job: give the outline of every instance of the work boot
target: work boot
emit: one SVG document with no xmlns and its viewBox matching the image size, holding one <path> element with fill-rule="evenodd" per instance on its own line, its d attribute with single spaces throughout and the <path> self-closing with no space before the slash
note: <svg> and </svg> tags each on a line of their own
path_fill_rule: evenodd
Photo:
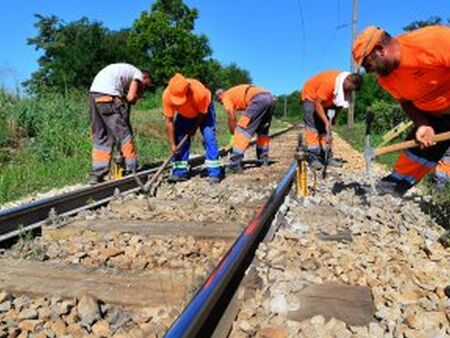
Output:
<svg viewBox="0 0 450 338">
<path fill-rule="evenodd" d="M 189 179 L 188 175 L 173 175 L 173 174 L 168 177 L 168 182 L 171 183 L 175 183 L 184 182 L 188 180 Z"/>
<path fill-rule="evenodd" d="M 258 159 L 257 161 L 259 166 L 262 167 L 268 167 L 270 166 L 270 162 L 268 158 L 264 158 L 262 159 Z"/>
<path fill-rule="evenodd" d="M 221 178 L 217 176 L 209 176 L 208 178 L 208 182 L 212 185 L 219 184 L 221 182 Z"/>
<path fill-rule="evenodd" d="M 391 180 L 387 180 L 383 179 L 377 183 L 375 187 L 378 194 L 380 195 L 384 195 L 388 194 L 395 197 L 402 197 L 404 193 L 402 193 L 399 191 L 397 182 Z"/>
<path fill-rule="evenodd" d="M 230 174 L 240 174 L 244 172 L 242 164 L 229 164 L 226 168 L 226 172 Z"/>
<path fill-rule="evenodd" d="M 314 170 L 321 170 L 323 169 L 323 165 L 319 160 L 315 158 L 310 161 L 307 162 L 309 162 L 309 166 Z"/>
</svg>

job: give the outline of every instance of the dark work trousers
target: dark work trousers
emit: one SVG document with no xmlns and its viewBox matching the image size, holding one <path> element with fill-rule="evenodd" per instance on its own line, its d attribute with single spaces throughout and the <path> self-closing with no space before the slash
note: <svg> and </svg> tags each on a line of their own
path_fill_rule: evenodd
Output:
<svg viewBox="0 0 450 338">
<path fill-rule="evenodd" d="M 94 93 L 89 93 L 89 105 L 91 128 L 91 137 L 93 145 L 92 156 L 92 170 L 91 175 L 101 181 L 109 170 L 110 160 L 111 162 L 113 144 L 116 144 L 120 149 L 125 160 L 126 171 L 131 171 L 137 169 L 137 159 L 133 137 L 133 133 L 130 122 L 129 106 L 125 103 L 117 99 L 110 102 L 96 102 L 97 98 L 106 96 L 104 94 Z"/>
<path fill-rule="evenodd" d="M 308 163 L 315 159 L 322 161 L 324 160 L 325 152 L 328 151 L 328 158 L 332 158 L 332 140 L 327 138 L 327 134 L 324 123 L 316 113 L 314 103 L 307 100 L 303 101 L 305 130 L 304 139 L 305 148 L 307 155 Z"/>
<path fill-rule="evenodd" d="M 444 141 L 438 143 L 434 146 L 422 149 L 418 147 L 401 152 L 391 173 L 382 180 L 395 182 L 396 186 L 395 190 L 399 193 L 402 194 L 421 180 L 425 176 L 434 170 L 441 159 L 443 159 L 450 146 L 450 141 Z M 442 117 L 436 117 L 429 115 L 427 117 L 436 134 L 444 132 L 450 131 L 450 116 L 446 115 Z M 407 140 L 415 139 L 416 127 L 407 135 Z"/>
<path fill-rule="evenodd" d="M 257 135 L 256 146 L 257 157 L 260 162 L 268 161 L 269 141 L 269 130 L 275 105 L 272 95 L 269 93 L 259 93 L 253 97 L 243 115 L 239 120 L 236 127 L 234 135 L 234 142 L 233 151 L 230 160 L 230 166 L 240 166 L 245 152 L 248 147 L 252 137 L 255 131 Z"/>
</svg>

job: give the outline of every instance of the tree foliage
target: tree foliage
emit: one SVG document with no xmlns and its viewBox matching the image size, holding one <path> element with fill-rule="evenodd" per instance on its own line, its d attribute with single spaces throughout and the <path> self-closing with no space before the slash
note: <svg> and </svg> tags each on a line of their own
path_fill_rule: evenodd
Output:
<svg viewBox="0 0 450 338">
<path fill-rule="evenodd" d="M 301 104 L 300 93 L 299 91 L 295 91 L 287 95 L 281 95 L 276 98 L 275 106 L 274 115 L 278 117 L 292 117 L 296 119 L 303 119 L 303 108 Z M 286 104 L 286 114 L 285 113 L 285 102 Z"/>
<path fill-rule="evenodd" d="M 189 77 L 197 78 L 213 90 L 220 87 L 228 87 L 240 83 L 251 83 L 250 73 L 234 63 L 225 66 L 211 57 L 212 51 L 206 35 L 194 33 L 195 21 L 198 17 L 198 9 L 186 6 L 182 0 L 157 0 L 151 7 L 149 12 L 143 12 L 131 28 L 118 31 L 112 31 L 106 28 L 99 22 L 92 22 L 84 17 L 74 22 L 66 23 L 54 15 L 49 16 L 35 15 L 37 19 L 35 26 L 39 32 L 36 36 L 28 39 L 28 44 L 43 52 L 38 60 L 39 68 L 24 84 L 30 93 L 37 94 L 55 91 L 67 91 L 71 89 L 87 89 L 98 71 L 110 63 L 125 62 L 133 64 L 139 68 L 150 69 L 155 87 L 164 86 L 170 77 L 178 71 Z"/>
<path fill-rule="evenodd" d="M 48 91 L 66 91 L 73 88 L 80 89 L 87 89 L 98 71 L 109 63 L 120 62 L 128 62 L 132 63 L 143 58 L 126 46 L 129 32 L 125 30 L 114 32 L 107 29 L 99 22 L 91 22 L 84 17 L 77 21 L 66 24 L 56 16 L 44 16 L 37 14 L 35 26 L 38 30 L 38 36 L 28 39 L 28 45 L 34 45 L 36 50 L 43 50 L 43 55 L 38 59 L 39 69 L 31 75 L 31 79 L 23 83 L 31 93 L 40 93 Z"/>
<path fill-rule="evenodd" d="M 194 8 L 190 8 L 184 4 L 182 0 L 157 0 L 151 7 L 150 12 L 143 12 L 140 17 L 135 22 L 130 35 L 130 45 L 139 50 L 144 51 L 148 55 L 154 81 L 158 84 L 162 84 L 168 81 L 171 76 L 177 72 L 183 73 L 186 76 L 198 78 L 202 80 L 208 70 L 208 60 L 212 53 L 207 37 L 201 34 L 199 35 L 194 32 L 195 22 L 198 16 L 198 11 Z"/>
<path fill-rule="evenodd" d="M 403 28 L 404 31 L 411 31 L 428 26 L 433 25 L 445 25 L 444 21 L 441 17 L 437 16 L 433 16 L 425 20 L 417 20 L 412 22 Z M 450 23 L 450 19 L 449 18 L 448 23 Z"/>
<path fill-rule="evenodd" d="M 363 73 L 363 83 L 361 89 L 357 92 L 355 104 L 355 120 L 360 121 L 364 120 L 367 107 L 371 106 L 373 102 L 378 101 L 383 101 L 387 103 L 394 103 L 395 101 L 390 94 L 383 89 L 377 82 L 375 74 L 371 73 Z"/>
</svg>

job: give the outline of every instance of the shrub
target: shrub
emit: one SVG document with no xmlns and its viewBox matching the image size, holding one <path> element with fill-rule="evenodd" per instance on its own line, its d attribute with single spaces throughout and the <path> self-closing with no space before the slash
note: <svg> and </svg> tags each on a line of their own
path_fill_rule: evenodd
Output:
<svg viewBox="0 0 450 338">
<path fill-rule="evenodd" d="M 374 120 L 372 126 L 373 133 L 382 135 L 393 128 L 401 122 L 407 120 L 407 116 L 403 111 L 400 105 L 396 103 L 391 103 L 381 100 L 377 100 L 372 103 L 371 108 L 374 115 Z"/>
<path fill-rule="evenodd" d="M 163 87 L 159 87 L 153 92 L 149 93 L 145 95 L 143 99 L 139 100 L 136 106 L 136 109 L 143 110 L 150 110 L 154 109 L 161 108 L 162 104 L 162 96 L 164 89 Z"/>
</svg>

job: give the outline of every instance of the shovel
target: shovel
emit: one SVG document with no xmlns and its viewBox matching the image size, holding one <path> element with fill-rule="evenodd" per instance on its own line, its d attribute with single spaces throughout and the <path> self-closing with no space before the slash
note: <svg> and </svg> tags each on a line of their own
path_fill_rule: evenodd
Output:
<svg viewBox="0 0 450 338">
<path fill-rule="evenodd" d="M 138 184 L 144 193 L 147 194 L 150 192 L 152 186 L 160 176 L 165 169 L 184 144 L 189 138 L 189 134 L 186 134 L 179 143 L 176 148 L 176 151 L 166 158 L 166 159 L 158 169 L 157 171 L 145 185 L 142 182 L 136 174 L 135 172 L 134 176 L 135 180 Z"/>
</svg>

